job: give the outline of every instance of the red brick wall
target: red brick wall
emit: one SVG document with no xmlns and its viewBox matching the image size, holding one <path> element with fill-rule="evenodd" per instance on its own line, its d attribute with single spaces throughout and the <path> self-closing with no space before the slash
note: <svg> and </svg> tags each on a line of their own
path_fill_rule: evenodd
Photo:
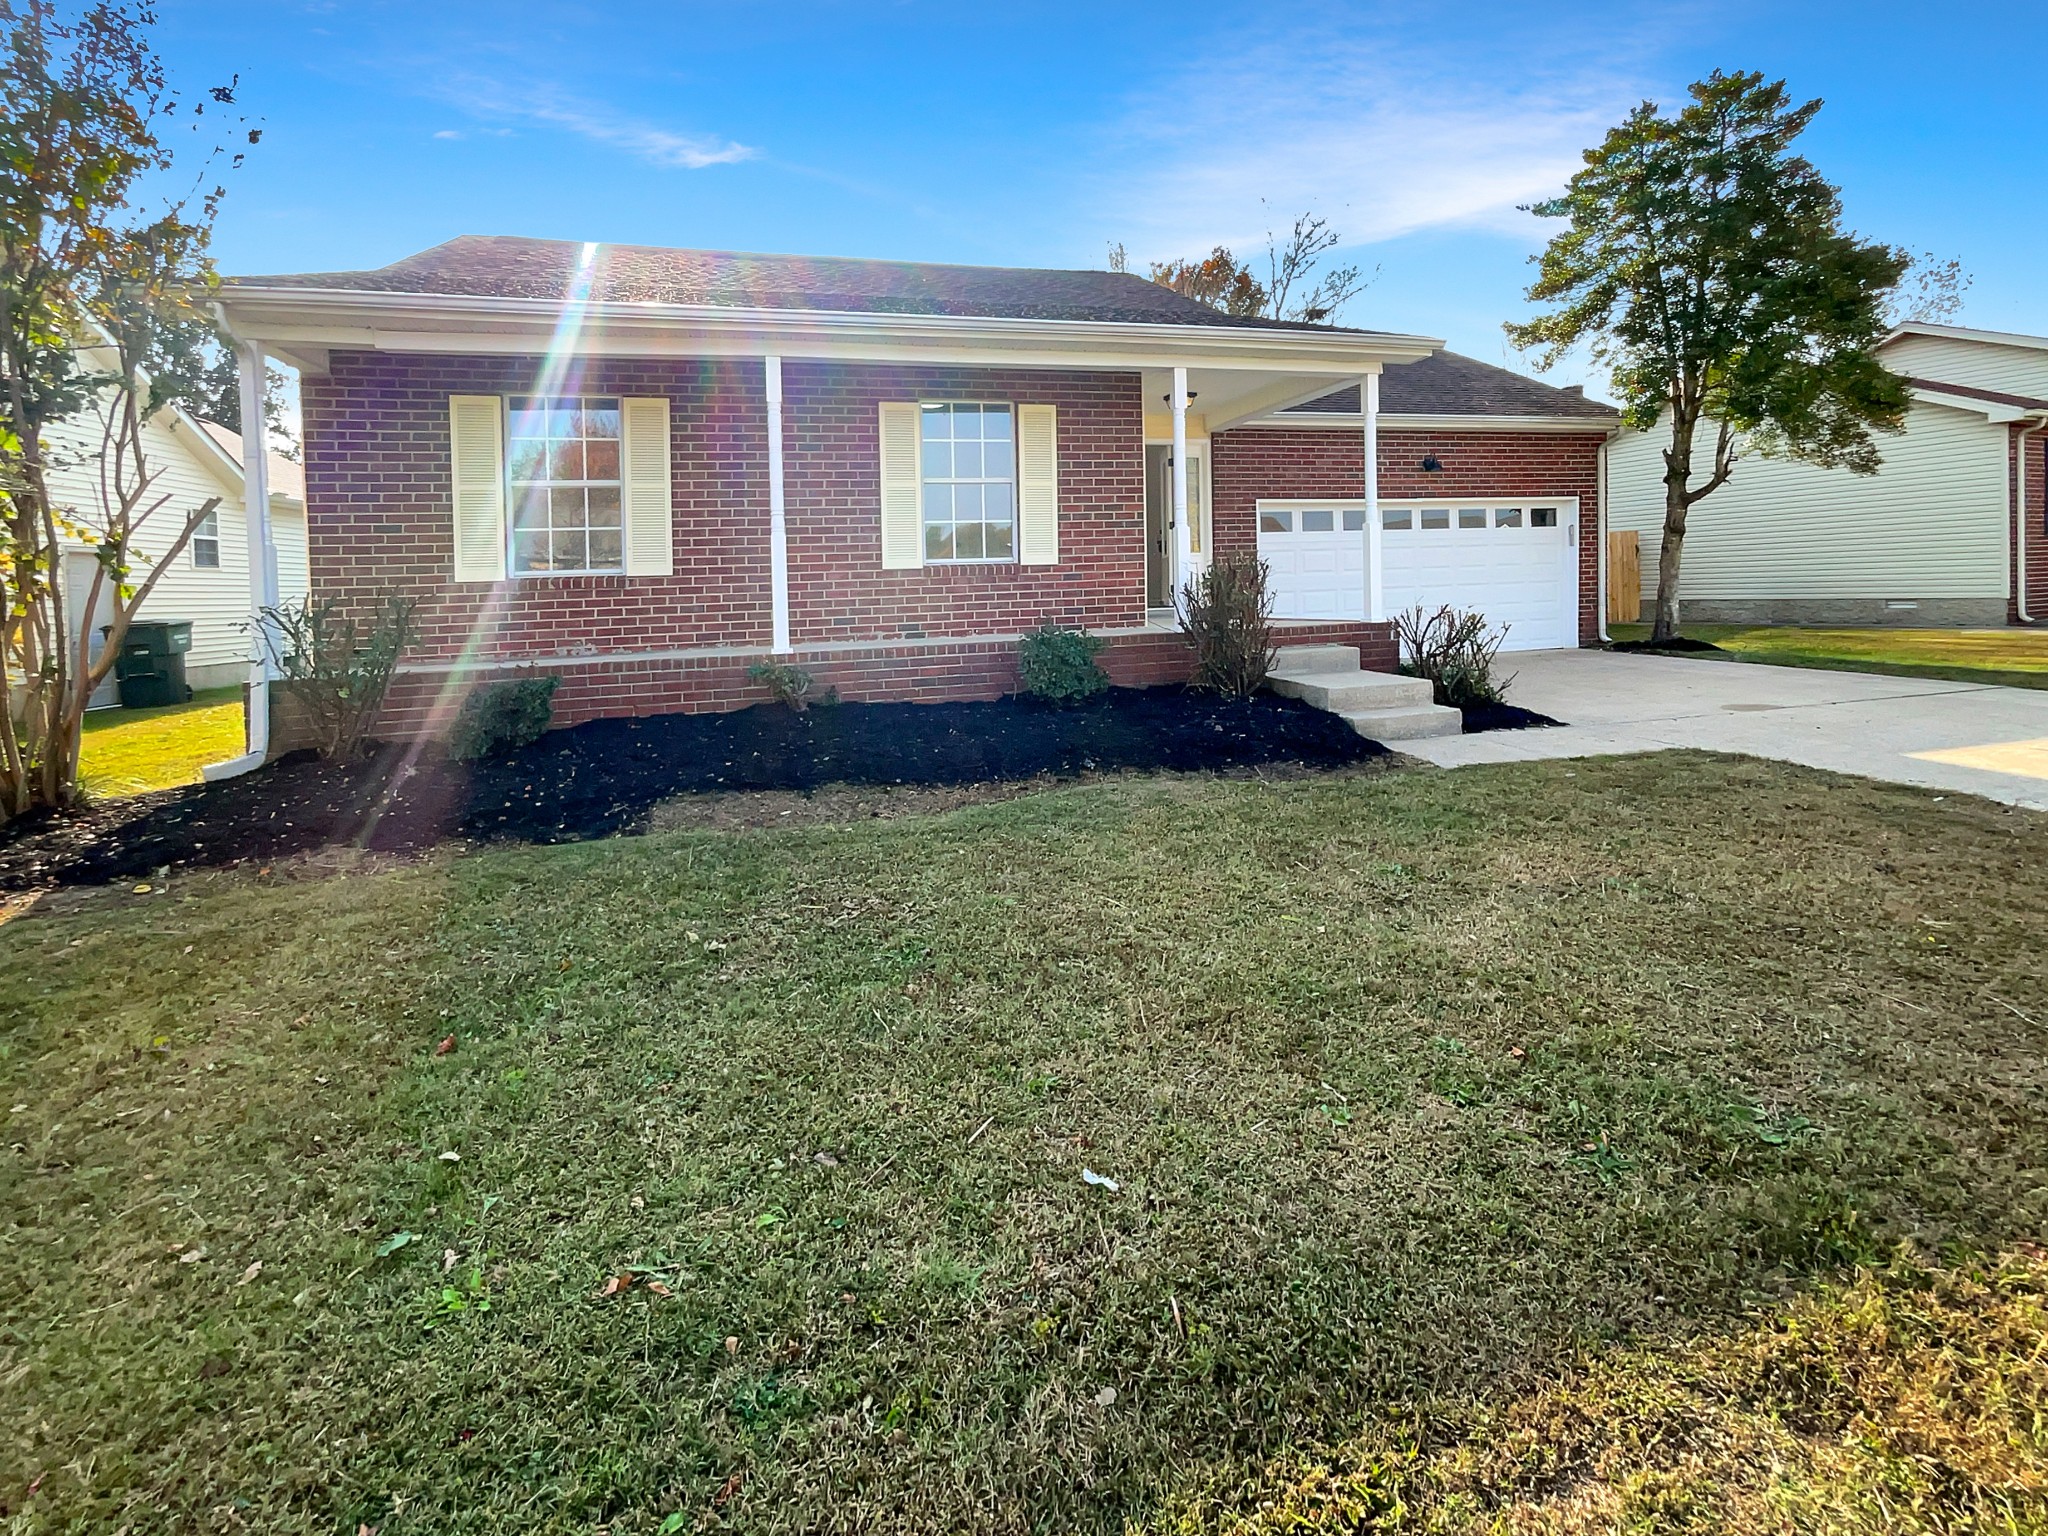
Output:
<svg viewBox="0 0 2048 1536">
<path fill-rule="evenodd" d="M 1017 632 L 1052 619 L 1097 629 L 1142 625 L 1144 582 L 1142 407 L 1139 375 L 789 363 L 784 367 L 785 463 L 793 639 L 803 644 Z M 303 379 L 310 559 L 315 590 L 347 597 L 396 586 L 421 596 L 424 638 L 413 659 L 499 658 L 771 644 L 765 383 L 759 361 L 587 360 L 555 392 L 667 396 L 672 403 L 676 573 L 671 577 L 536 577 L 493 585 L 453 583 L 449 394 L 527 392 L 540 375 L 540 359 L 335 353 L 328 374 Z M 1061 557 L 1056 566 L 987 565 L 886 572 L 880 565 L 878 408 L 881 401 L 939 397 L 1050 403 L 1060 407 Z"/>
<path fill-rule="evenodd" d="M 420 597 L 424 637 L 413 659 L 445 659 L 462 653 L 514 659 L 571 652 L 767 644 L 770 640 L 764 379 L 761 363 L 607 359 L 585 361 L 555 392 L 666 395 L 671 399 L 676 521 L 675 574 L 669 578 L 602 576 L 533 578 L 490 585 L 454 585 L 448 396 L 531 391 L 542 369 L 537 358 L 446 357 L 336 352 L 327 375 L 301 379 L 311 580 L 317 595 L 359 596 L 396 586 Z"/>
<path fill-rule="evenodd" d="M 1141 379 L 1134 374 L 784 363 L 785 473 L 791 568 L 792 639 L 798 644 L 1019 632 L 1050 620 L 1095 629 L 1134 627 L 1144 623 L 1143 433 Z M 885 401 L 936 398 L 1057 405 L 1060 484 L 1059 562 L 1049 567 L 1009 563 L 886 570 L 880 565 L 879 406 Z"/>
<path fill-rule="evenodd" d="M 1511 432 L 1381 430 L 1379 493 L 1384 497 L 1577 497 L 1580 508 L 1580 640 L 1592 644 L 1598 637 L 1598 451 L 1605 434 Z M 1247 428 L 1218 434 L 1210 444 L 1214 538 L 1219 554 L 1256 551 L 1255 503 L 1262 498 L 1321 497 L 1356 499 L 1363 495 L 1363 434 L 1356 430 Z M 1422 460 L 1431 454 L 1443 465 L 1441 471 L 1422 471 Z"/>
<path fill-rule="evenodd" d="M 554 723 L 565 726 L 596 717 L 739 708 L 766 701 L 768 693 L 746 676 L 751 656 L 705 656 L 592 661 L 527 670 L 401 672 L 378 722 L 378 735 L 389 738 L 442 734 L 463 693 L 481 682 L 546 670 L 562 677 L 555 699 Z M 994 698 L 1018 690 L 1014 641 L 961 640 L 803 652 L 798 657 L 820 691 L 834 685 L 846 700 L 927 701 Z M 1110 636 L 1099 660 L 1118 686 L 1147 686 L 1186 681 L 1191 655 L 1178 633 L 1155 631 Z M 1397 657 L 1388 626 L 1353 624 L 1286 625 L 1277 636 L 1282 645 L 1337 643 L 1359 646 L 1364 666 L 1390 671 Z"/>
<path fill-rule="evenodd" d="M 2043 446 L 2048 434 L 2023 437 L 2027 424 L 2014 424 L 2009 430 L 2012 467 L 2008 482 L 2017 501 L 2018 455 L 2025 453 L 2025 507 L 2015 507 L 2016 520 L 2024 520 L 2023 534 L 2017 527 L 2012 540 L 2009 573 L 2017 573 L 2022 537 L 2025 545 L 2027 610 L 2035 622 L 2048 621 L 2048 446 Z M 2018 603 L 2008 600 L 2009 621 L 2019 622 Z"/>
</svg>

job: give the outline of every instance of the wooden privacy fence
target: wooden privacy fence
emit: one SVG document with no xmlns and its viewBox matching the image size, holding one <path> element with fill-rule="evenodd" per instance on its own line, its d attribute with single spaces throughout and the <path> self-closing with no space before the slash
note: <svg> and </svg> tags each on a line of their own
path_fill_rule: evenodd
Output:
<svg viewBox="0 0 2048 1536">
<path fill-rule="evenodd" d="M 1641 576 L 1638 535 L 1636 530 L 1613 530 L 1608 532 L 1608 561 L 1606 603 L 1607 623 L 1634 623 L 1640 620 L 1641 598 Z"/>
</svg>

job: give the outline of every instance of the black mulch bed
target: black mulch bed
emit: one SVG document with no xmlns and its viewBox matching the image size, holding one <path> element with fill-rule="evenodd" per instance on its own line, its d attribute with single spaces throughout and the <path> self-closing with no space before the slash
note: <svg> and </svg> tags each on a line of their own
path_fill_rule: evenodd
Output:
<svg viewBox="0 0 2048 1536">
<path fill-rule="evenodd" d="M 22 823 L 0 837 L 0 890 L 90 884 L 177 868 L 215 867 L 344 846 L 390 852 L 418 851 L 450 838 L 566 843 L 631 831 L 660 801 L 691 792 L 813 789 L 830 783 L 951 785 L 1128 770 L 1200 771 L 1282 762 L 1337 767 L 1386 756 L 1386 748 L 1357 736 L 1341 719 L 1296 701 L 1263 695 L 1238 703 L 1179 688 L 1115 689 L 1082 706 L 1061 710 L 1026 699 L 944 704 L 844 704 L 795 713 L 771 704 L 736 712 L 597 721 L 554 733 L 503 760 L 466 766 L 392 746 L 357 764 L 337 765 L 295 756 L 238 779 L 107 804 L 80 816 Z"/>
<path fill-rule="evenodd" d="M 1611 642 L 1607 648 L 1615 652 L 1661 654 L 1702 653 L 1721 653 L 1724 649 L 1710 642 L 1685 637 L 1680 635 L 1659 643 L 1648 640 Z"/>
<path fill-rule="evenodd" d="M 1503 702 L 1461 706 L 1464 734 L 1491 731 L 1560 726 L 1565 723 L 1541 713 Z"/>
</svg>

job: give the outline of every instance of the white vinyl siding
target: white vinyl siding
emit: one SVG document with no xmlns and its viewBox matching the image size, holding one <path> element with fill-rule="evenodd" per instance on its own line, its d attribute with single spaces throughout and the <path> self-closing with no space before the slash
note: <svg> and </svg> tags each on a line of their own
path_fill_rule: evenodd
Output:
<svg viewBox="0 0 2048 1536">
<path fill-rule="evenodd" d="M 1916 404 L 1903 434 L 1878 438 L 1884 466 L 1874 477 L 1748 455 L 1738 462 L 1731 480 L 1692 507 L 1681 571 L 1681 598 L 1709 600 L 1999 598 L 2008 590 L 2005 429 L 1969 412 Z M 1609 528 L 1638 531 L 1645 597 L 1654 596 L 1663 518 L 1662 452 L 1669 434 L 1662 426 L 1650 433 L 1625 433 L 1609 447 Z M 1702 425 L 1699 460 L 1712 456 L 1712 428 Z"/>
<path fill-rule="evenodd" d="M 157 477 L 153 494 L 169 496 L 166 504 L 144 526 L 136 545 L 145 554 L 161 557 L 183 525 L 184 519 L 209 497 L 219 496 L 218 525 L 220 560 L 218 567 L 195 567 L 188 548 L 169 564 L 138 617 L 152 621 L 191 621 L 194 645 L 186 660 L 189 669 L 243 662 L 251 652 L 247 533 L 240 492 L 214 464 L 210 447 L 185 437 L 197 427 L 174 428 L 166 411 L 144 426 L 147 460 Z M 89 412 L 59 425 L 53 433 L 53 456 L 66 460 L 49 475 L 52 490 L 85 524 L 103 526 L 96 468 L 85 456 L 97 452 L 102 437 L 96 419 Z M 287 599 L 305 594 L 308 584 L 304 514 L 280 511 L 273 518 L 281 594 Z M 149 566 L 137 560 L 135 581 L 145 579 Z"/>
<path fill-rule="evenodd" d="M 2010 346 L 1951 338 L 1906 335 L 1888 344 L 1881 353 L 1885 366 L 1905 377 L 2036 398 L 2048 398 L 2048 349 Z"/>
</svg>

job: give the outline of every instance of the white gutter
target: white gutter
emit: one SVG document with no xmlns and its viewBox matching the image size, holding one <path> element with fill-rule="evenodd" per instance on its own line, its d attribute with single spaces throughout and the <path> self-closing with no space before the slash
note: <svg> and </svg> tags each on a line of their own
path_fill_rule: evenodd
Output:
<svg viewBox="0 0 2048 1536">
<path fill-rule="evenodd" d="M 1597 552 L 1596 637 L 1603 644 L 1612 644 L 1607 619 L 1609 574 L 1608 557 L 1608 451 L 1614 439 L 1610 434 L 1599 446 L 1596 465 L 1595 535 L 1598 541 Z"/>
<path fill-rule="evenodd" d="M 2048 414 L 2043 414 L 2033 427 L 2020 430 L 2015 439 L 2016 502 L 2014 523 L 2016 540 L 2015 587 L 2015 612 L 2020 623 L 2029 624 L 2036 622 L 2028 608 L 2027 536 L 2029 513 L 2026 494 L 2027 441 L 2031 437 L 2038 438 L 2043 431 L 2048 431 Z"/>
<path fill-rule="evenodd" d="M 1361 355 L 1393 361 L 1417 360 L 1442 348 L 1439 339 L 1404 334 L 1253 326 L 961 316 L 696 304 L 603 302 L 585 307 L 579 352 L 618 353 L 637 336 L 672 351 L 680 340 L 698 352 L 835 356 L 885 340 L 913 348 L 958 349 L 966 344 L 1058 360 L 1077 353 L 1134 364 L 1140 360 L 1197 367 L 1294 368 L 1356 378 Z M 217 303 L 235 335 L 261 334 L 272 348 L 340 346 L 374 349 L 484 352 L 553 337 L 562 307 L 560 300 L 461 295 L 424 295 L 231 283 L 218 294 Z"/>
<path fill-rule="evenodd" d="M 243 497 L 251 599 L 251 637 L 256 649 L 250 663 L 246 705 L 247 750 L 236 758 L 202 767 L 202 778 L 209 782 L 235 777 L 260 767 L 268 760 L 270 736 L 269 685 L 273 670 L 270 638 L 262 614 L 280 602 L 276 550 L 271 527 L 265 406 L 266 354 L 262 344 L 244 341 L 235 345 L 240 371 L 240 403 L 243 427 Z"/>
</svg>

